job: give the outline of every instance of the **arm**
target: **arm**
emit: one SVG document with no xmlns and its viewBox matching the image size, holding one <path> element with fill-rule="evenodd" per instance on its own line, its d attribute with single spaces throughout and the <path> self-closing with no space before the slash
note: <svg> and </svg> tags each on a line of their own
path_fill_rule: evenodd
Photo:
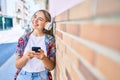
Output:
<svg viewBox="0 0 120 80">
<path fill-rule="evenodd" d="M 43 50 L 41 49 L 38 51 L 40 52 L 34 53 L 34 57 L 38 58 L 38 59 L 42 60 L 42 61 L 44 64 L 45 68 L 47 68 L 49 70 L 53 70 L 55 66 L 55 61 L 54 57 L 49 58 L 45 55 Z"/>
<path fill-rule="evenodd" d="M 49 54 L 48 57 L 45 56 L 44 55 L 42 60 L 44 64 L 47 69 L 52 70 L 55 68 L 55 59 L 56 55 L 55 57 L 56 51 L 55 39 L 56 38 L 52 36 L 50 37 L 49 38 L 48 50 L 47 54 Z"/>
<path fill-rule="evenodd" d="M 56 51 L 55 38 L 56 37 L 51 36 L 50 38 L 49 36 L 49 40 L 48 49 L 49 47 L 48 54 L 49 54 L 47 58 L 47 56 L 43 56 L 42 60 L 45 66 L 48 70 L 53 70 L 55 67 L 55 59 L 56 55 L 55 57 Z"/>
<path fill-rule="evenodd" d="M 26 54 L 21 57 L 20 56 L 16 56 L 16 68 L 21 69 L 24 65 L 25 67 L 25 65 L 29 59 L 33 58 L 33 55 L 34 51 L 28 51 Z"/>
<path fill-rule="evenodd" d="M 16 56 L 16 67 L 17 69 L 21 69 L 26 63 L 28 60 L 27 58 L 23 56 L 24 57 Z"/>
<path fill-rule="evenodd" d="M 53 70 L 55 67 L 55 60 L 52 56 L 52 58 L 47 58 L 49 57 L 44 56 L 42 60 L 45 66 L 45 68 L 47 68 L 49 70 Z"/>
<path fill-rule="evenodd" d="M 16 64 L 16 68 L 21 69 L 22 67 L 25 66 L 26 62 L 31 58 L 29 53 L 30 53 L 30 51 L 28 51 L 28 54 L 23 55 L 23 52 L 25 47 L 28 40 L 27 39 L 28 39 L 28 36 L 27 35 L 30 35 L 30 33 L 25 34 L 18 39 L 17 49 L 16 49 L 16 54 L 17 56 L 16 56 L 16 63 L 15 63 Z M 28 55 L 29 54 L 29 55 Z"/>
</svg>

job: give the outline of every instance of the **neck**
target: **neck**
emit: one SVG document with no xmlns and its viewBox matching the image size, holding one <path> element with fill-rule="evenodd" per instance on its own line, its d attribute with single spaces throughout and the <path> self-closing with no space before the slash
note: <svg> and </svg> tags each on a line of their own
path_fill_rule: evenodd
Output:
<svg viewBox="0 0 120 80">
<path fill-rule="evenodd" d="M 33 35 L 38 36 L 42 36 L 46 34 L 44 33 L 43 32 L 43 31 L 34 30 L 33 33 Z"/>
</svg>

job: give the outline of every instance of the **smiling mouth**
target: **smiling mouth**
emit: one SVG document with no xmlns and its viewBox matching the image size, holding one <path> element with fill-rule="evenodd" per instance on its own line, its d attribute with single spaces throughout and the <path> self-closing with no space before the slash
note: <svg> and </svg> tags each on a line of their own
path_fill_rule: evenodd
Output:
<svg viewBox="0 0 120 80">
<path fill-rule="evenodd" d="M 33 26 L 38 26 L 38 24 L 37 23 L 33 23 Z"/>
<path fill-rule="evenodd" d="M 33 22 L 33 26 L 40 26 L 38 24 L 34 23 Z"/>
</svg>

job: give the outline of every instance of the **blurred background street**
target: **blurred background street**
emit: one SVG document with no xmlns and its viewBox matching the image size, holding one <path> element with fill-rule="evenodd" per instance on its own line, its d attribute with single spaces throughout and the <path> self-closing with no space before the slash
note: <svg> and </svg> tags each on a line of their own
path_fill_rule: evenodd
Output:
<svg viewBox="0 0 120 80">
<path fill-rule="evenodd" d="M 52 72 L 53 80 L 120 80 L 120 35 L 119 37 L 120 31 L 120 0 L 0 0 L 0 80 L 12 80 L 16 70 L 15 65 L 15 51 L 17 43 L 18 38 L 26 31 L 31 28 L 31 18 L 35 11 L 42 9 L 48 10 L 53 18 L 54 18 L 53 26 L 54 36 L 55 34 L 57 52 L 56 53 L 56 67 Z"/>
<path fill-rule="evenodd" d="M 24 32 L 24 29 L 20 28 L 13 28 L 9 30 L 6 30 L 0 31 L 0 80 L 13 80 L 16 70 L 15 65 L 15 55 L 14 54 L 15 52 L 18 39 Z"/>
<path fill-rule="evenodd" d="M 0 0 L 0 80 L 12 80 L 14 79 L 15 71 L 16 73 L 15 62 L 15 54 L 14 54 L 16 49 L 18 38 L 19 40 L 19 37 L 23 35 L 25 31 L 25 30 L 29 29 L 28 25 L 30 20 L 31 20 L 31 17 L 35 11 L 41 8 L 45 9 L 46 8 L 42 6 L 45 4 L 42 4 L 46 1 L 43 0 L 38 2 L 42 3 L 41 4 L 41 6 L 36 1 L 32 0 L 9 0 L 11 1 L 7 0 Z"/>
</svg>

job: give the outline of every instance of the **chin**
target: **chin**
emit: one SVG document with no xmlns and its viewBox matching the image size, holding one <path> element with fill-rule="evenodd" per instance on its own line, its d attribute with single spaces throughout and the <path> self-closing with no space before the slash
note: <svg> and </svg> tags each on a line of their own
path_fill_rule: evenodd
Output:
<svg viewBox="0 0 120 80">
<path fill-rule="evenodd" d="M 37 27 L 32 27 L 34 28 L 32 29 L 39 30 L 39 28 Z"/>
<path fill-rule="evenodd" d="M 38 28 L 38 26 L 33 26 L 33 28 Z"/>
</svg>

